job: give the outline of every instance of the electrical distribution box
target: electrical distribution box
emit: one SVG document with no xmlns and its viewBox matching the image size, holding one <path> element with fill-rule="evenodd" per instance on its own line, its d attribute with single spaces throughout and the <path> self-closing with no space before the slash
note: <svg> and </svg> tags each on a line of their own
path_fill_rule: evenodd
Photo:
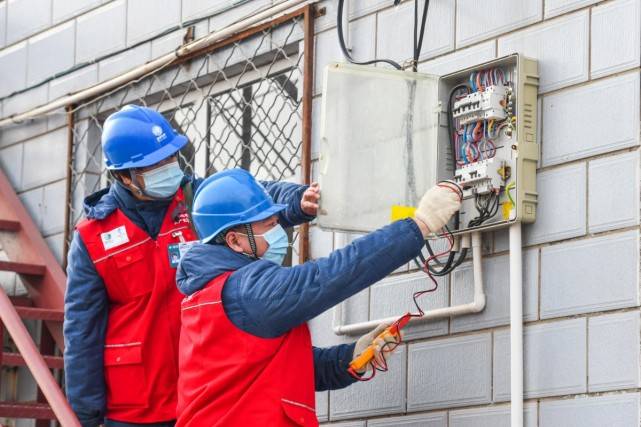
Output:
<svg viewBox="0 0 641 427">
<path fill-rule="evenodd" d="M 456 222 L 451 228 L 453 233 L 497 227 L 519 221 L 534 222 L 536 212 L 536 169 L 539 151 L 536 139 L 538 75 L 536 61 L 515 54 L 444 76 L 335 63 L 326 67 L 321 123 L 319 179 L 323 190 L 318 223 L 325 229 L 359 232 L 371 231 L 402 217 L 411 216 L 423 193 L 440 180 L 453 180 L 464 188 L 464 201 Z"/>
</svg>

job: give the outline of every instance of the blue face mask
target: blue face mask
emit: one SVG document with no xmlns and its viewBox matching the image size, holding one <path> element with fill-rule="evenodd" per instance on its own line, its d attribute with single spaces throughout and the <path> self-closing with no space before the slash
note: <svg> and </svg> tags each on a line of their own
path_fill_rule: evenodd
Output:
<svg viewBox="0 0 641 427">
<path fill-rule="evenodd" d="M 259 258 L 274 262 L 279 265 L 282 265 L 289 246 L 289 242 L 287 234 L 280 224 L 278 224 L 261 236 L 263 237 L 269 245 L 267 251 Z"/>
<path fill-rule="evenodd" d="M 165 199 L 173 196 L 177 191 L 184 175 L 183 171 L 180 168 L 179 164 L 175 161 L 141 174 L 144 180 L 145 184 L 144 194 L 150 197 L 160 199 Z"/>
</svg>

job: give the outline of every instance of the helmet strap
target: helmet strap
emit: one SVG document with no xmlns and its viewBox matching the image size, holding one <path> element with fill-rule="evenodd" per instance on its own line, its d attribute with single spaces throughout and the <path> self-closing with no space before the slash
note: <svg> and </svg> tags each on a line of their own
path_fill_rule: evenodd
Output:
<svg viewBox="0 0 641 427">
<path fill-rule="evenodd" d="M 252 252 L 254 258 L 258 258 L 257 252 L 257 248 L 253 231 L 251 224 L 244 224 L 248 239 Z"/>
</svg>

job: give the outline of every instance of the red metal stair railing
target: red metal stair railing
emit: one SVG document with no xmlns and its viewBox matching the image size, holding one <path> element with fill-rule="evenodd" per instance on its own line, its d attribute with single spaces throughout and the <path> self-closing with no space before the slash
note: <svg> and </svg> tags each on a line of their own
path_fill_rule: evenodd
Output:
<svg viewBox="0 0 641 427">
<path fill-rule="evenodd" d="M 63 427 L 80 427 L 79 422 L 70 407 L 59 385 L 52 374 L 51 369 L 63 369 L 63 358 L 49 355 L 43 356 L 23 323 L 23 319 L 41 320 L 60 350 L 64 349 L 62 326 L 64 302 L 65 275 L 36 226 L 14 191 L 4 172 L 0 170 L 0 244 L 8 260 L 0 260 L 0 271 L 16 272 L 27 289 L 29 296 L 28 301 L 31 306 L 18 305 L 11 300 L 1 286 L 0 292 L 0 339 L 2 343 L 3 324 L 13 341 L 19 353 L 0 352 L 0 365 L 9 366 L 27 366 L 47 402 L 0 402 L 0 417 L 40 419 L 57 419 Z"/>
</svg>

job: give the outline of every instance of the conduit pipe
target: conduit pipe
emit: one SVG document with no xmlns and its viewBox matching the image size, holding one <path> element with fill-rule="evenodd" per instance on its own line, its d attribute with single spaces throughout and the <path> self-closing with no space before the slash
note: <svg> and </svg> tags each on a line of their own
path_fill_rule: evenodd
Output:
<svg viewBox="0 0 641 427">
<path fill-rule="evenodd" d="M 522 243 L 521 224 L 518 222 L 510 226 L 509 235 L 509 247 L 510 253 L 509 257 L 510 267 L 510 330 L 511 356 L 510 360 L 511 386 L 511 427 L 523 427 L 523 327 L 522 304 Z"/>
<path fill-rule="evenodd" d="M 287 0 L 218 31 L 213 32 L 206 36 L 185 45 L 172 52 L 105 82 L 100 83 L 94 86 L 71 95 L 64 96 L 47 104 L 40 106 L 26 112 L 0 119 L 0 127 L 13 123 L 16 123 L 43 115 L 57 109 L 73 104 L 77 104 L 86 99 L 102 94 L 168 65 L 177 59 L 212 45 L 246 29 L 262 22 L 303 3 L 313 3 L 317 0 Z"/>
<path fill-rule="evenodd" d="M 430 320 L 458 316 L 466 314 L 478 313 L 485 308 L 486 302 L 482 273 L 482 260 L 481 237 L 480 232 L 473 232 L 471 236 L 472 244 L 472 256 L 474 288 L 474 300 L 470 303 L 449 307 L 435 309 L 426 311 L 424 316 L 419 318 L 411 318 L 409 322 L 416 323 L 422 323 Z M 343 312 L 342 303 L 334 308 L 333 327 L 334 333 L 338 335 L 355 335 L 365 333 L 370 331 L 382 323 L 391 323 L 397 320 L 399 316 L 391 317 L 344 325 Z"/>
</svg>

